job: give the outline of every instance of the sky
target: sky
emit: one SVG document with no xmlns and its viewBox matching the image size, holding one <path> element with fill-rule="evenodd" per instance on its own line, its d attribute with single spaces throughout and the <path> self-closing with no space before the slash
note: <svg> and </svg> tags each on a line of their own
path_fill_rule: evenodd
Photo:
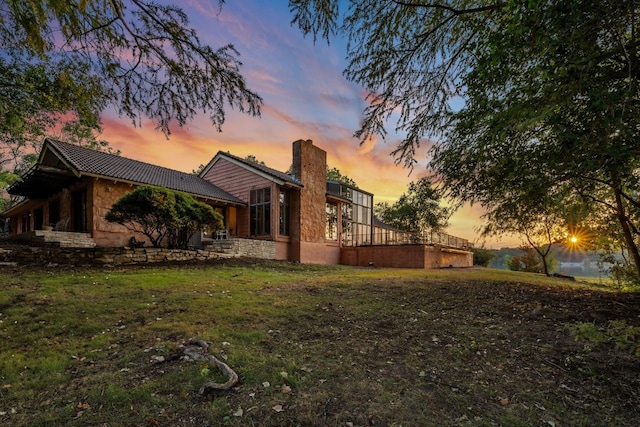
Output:
<svg viewBox="0 0 640 427">
<path fill-rule="evenodd" d="M 168 139 L 147 119 L 138 127 L 133 127 L 128 118 L 110 114 L 103 117 L 103 132 L 100 138 L 107 140 L 112 147 L 120 150 L 123 156 L 187 172 L 207 163 L 220 149 L 245 158 L 250 153 L 270 167 L 283 171 L 290 167 L 292 142 L 299 139 L 311 139 L 314 144 L 327 152 L 327 163 L 355 181 L 360 188 L 374 194 L 374 202 L 393 202 L 406 191 L 409 183 L 426 175 L 427 152 L 425 147 L 416 156 L 419 162 L 412 172 L 400 165 L 396 165 L 391 154 L 400 138 L 393 133 L 394 123 L 389 124 L 387 141 L 373 140 L 361 145 L 353 135 L 358 128 L 362 113 L 366 105 L 364 89 L 346 80 L 342 74 L 346 64 L 346 42 L 332 37 L 329 46 L 323 39 L 314 43 L 312 37 L 304 38 L 298 28 L 290 25 L 291 17 L 287 0 L 230 0 L 219 10 L 218 0 L 184 0 L 178 3 L 186 13 L 201 40 L 215 48 L 231 42 L 240 53 L 241 71 L 249 88 L 264 98 L 259 118 L 228 109 L 222 132 L 217 132 L 204 113 L 182 128 L 174 126 Z M 452 216 L 447 233 L 466 239 L 478 246 L 482 243 L 476 231 L 482 223 L 480 206 L 464 206 Z M 518 245 L 518 239 L 486 240 L 486 246 L 492 248 Z"/>
</svg>

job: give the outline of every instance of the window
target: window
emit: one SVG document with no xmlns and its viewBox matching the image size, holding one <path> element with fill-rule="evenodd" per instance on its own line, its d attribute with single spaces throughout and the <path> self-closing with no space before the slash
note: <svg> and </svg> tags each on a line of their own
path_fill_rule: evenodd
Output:
<svg viewBox="0 0 640 427">
<path fill-rule="evenodd" d="M 351 237 L 351 245 L 359 246 L 360 245 L 367 245 L 371 244 L 371 233 L 372 229 L 371 225 L 372 209 L 372 195 L 354 189 L 352 192 L 352 202 L 353 200 L 351 215 L 353 223 L 353 233 Z"/>
<path fill-rule="evenodd" d="M 338 237 L 337 227 L 338 219 L 338 214 L 337 205 L 334 203 L 326 203 L 326 229 L 325 238 L 328 240 L 332 240 L 337 241 Z"/>
<path fill-rule="evenodd" d="M 279 234 L 283 236 L 289 236 L 290 232 L 290 192 L 286 190 L 281 189 L 279 196 Z"/>
<path fill-rule="evenodd" d="M 270 235 L 271 207 L 271 192 L 270 188 L 261 188 L 263 189 L 251 190 L 250 197 L 250 235 L 257 236 Z"/>
<path fill-rule="evenodd" d="M 352 217 L 353 213 L 353 208 L 351 204 L 343 203 L 342 206 L 342 236 L 343 246 L 351 246 L 352 244 L 353 232 L 352 234 L 353 221 Z"/>
</svg>

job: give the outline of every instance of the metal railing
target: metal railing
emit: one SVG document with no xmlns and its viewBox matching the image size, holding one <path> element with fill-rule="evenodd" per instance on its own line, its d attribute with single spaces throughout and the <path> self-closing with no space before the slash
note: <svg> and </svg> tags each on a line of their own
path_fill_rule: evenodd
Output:
<svg viewBox="0 0 640 427">
<path fill-rule="evenodd" d="M 359 245 L 416 245 L 420 244 L 425 245 L 439 245 L 466 250 L 470 248 L 469 241 L 465 239 L 441 232 L 406 232 L 395 230 L 378 228 L 376 227 L 373 233 L 373 241 L 371 244 L 371 239 L 369 235 L 365 236 L 359 236 L 359 239 L 348 239 L 354 242 L 365 242 Z M 345 240 L 345 246 L 359 246 L 356 244 L 350 244 Z"/>
</svg>

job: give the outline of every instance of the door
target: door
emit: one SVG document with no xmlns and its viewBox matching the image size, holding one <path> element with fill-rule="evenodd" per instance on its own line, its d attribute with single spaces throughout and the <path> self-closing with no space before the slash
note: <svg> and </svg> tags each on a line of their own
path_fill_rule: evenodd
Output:
<svg viewBox="0 0 640 427">
<path fill-rule="evenodd" d="M 87 193 L 86 189 L 73 192 L 72 197 L 72 211 L 73 231 L 78 232 L 87 232 Z"/>
</svg>

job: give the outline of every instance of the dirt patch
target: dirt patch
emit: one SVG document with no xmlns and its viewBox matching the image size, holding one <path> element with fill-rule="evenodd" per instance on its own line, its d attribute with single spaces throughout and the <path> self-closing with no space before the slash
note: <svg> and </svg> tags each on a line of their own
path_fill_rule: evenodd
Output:
<svg viewBox="0 0 640 427">
<path fill-rule="evenodd" d="M 230 408 L 243 410 L 237 418 L 231 416 L 226 421 L 232 425 L 426 426 L 465 426 L 521 425 L 526 426 L 640 425 L 640 363 L 637 357 L 610 344 L 597 346 L 575 339 L 569 328 L 580 321 L 605 326 L 612 320 L 623 320 L 630 326 L 640 326 L 640 294 L 614 294 L 590 290 L 546 288 L 523 284 L 445 282 L 426 282 L 355 286 L 345 289 L 299 286 L 300 296 L 318 300 L 314 310 L 292 315 L 280 324 L 265 347 L 296 367 L 289 375 L 296 380 L 281 382 L 272 392 L 247 381 L 227 396 L 209 396 L 211 400 L 224 399 Z M 287 395 L 279 391 L 278 386 L 291 388 Z"/>
</svg>

